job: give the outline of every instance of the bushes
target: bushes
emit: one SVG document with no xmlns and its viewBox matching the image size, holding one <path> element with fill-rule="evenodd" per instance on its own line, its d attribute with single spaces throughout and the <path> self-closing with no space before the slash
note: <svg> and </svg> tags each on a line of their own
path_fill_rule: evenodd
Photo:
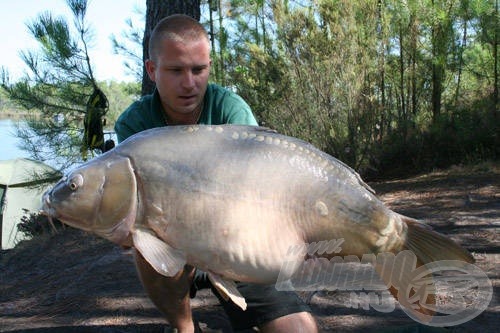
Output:
<svg viewBox="0 0 500 333">
<path fill-rule="evenodd" d="M 396 131 L 385 139 L 377 159 L 380 164 L 376 167 L 379 171 L 378 177 L 394 177 L 428 171 L 437 168 L 444 168 L 460 164 L 470 164 L 488 160 L 496 160 L 500 157 L 499 122 L 491 112 L 464 108 L 455 110 L 440 117 L 426 130 L 414 130 L 405 138 L 401 137 L 400 132 Z"/>
<path fill-rule="evenodd" d="M 21 222 L 17 225 L 18 231 L 22 233 L 27 238 L 31 238 L 35 236 L 57 231 L 57 229 L 63 225 L 57 220 L 52 220 L 52 222 L 49 221 L 48 217 L 37 212 L 36 213 L 30 212 L 23 208 L 24 213 L 25 213 L 21 219 Z"/>
</svg>

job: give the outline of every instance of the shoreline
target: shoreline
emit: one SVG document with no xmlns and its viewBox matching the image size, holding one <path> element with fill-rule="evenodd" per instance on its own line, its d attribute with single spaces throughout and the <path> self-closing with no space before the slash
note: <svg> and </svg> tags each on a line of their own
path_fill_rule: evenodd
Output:
<svg viewBox="0 0 500 333">
<path fill-rule="evenodd" d="M 0 111 L 0 120 L 7 119 L 13 119 L 15 120 L 24 119 L 28 117 L 36 117 L 36 118 L 40 117 L 40 116 L 39 112 L 33 111 L 34 112 L 24 111 Z"/>
<path fill-rule="evenodd" d="M 38 112 L 23 112 L 17 113 L 9 111 L 10 112 L 4 112 L 0 111 L 0 121 L 7 120 L 11 120 L 15 122 L 18 121 L 26 121 L 30 119 L 34 118 L 37 120 L 42 118 L 41 114 Z M 113 135 L 115 134 L 114 129 L 114 123 L 111 123 L 111 124 L 103 127 L 103 131 L 104 135 Z M 82 132 L 83 131 L 83 127 L 81 127 Z"/>
</svg>

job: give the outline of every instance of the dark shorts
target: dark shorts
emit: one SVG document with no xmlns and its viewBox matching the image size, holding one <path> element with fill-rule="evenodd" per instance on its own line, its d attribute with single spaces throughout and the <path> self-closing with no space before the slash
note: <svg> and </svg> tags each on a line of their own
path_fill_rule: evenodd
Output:
<svg viewBox="0 0 500 333">
<path fill-rule="evenodd" d="M 240 330 L 247 329 L 258 326 L 277 318 L 294 313 L 303 312 L 311 312 L 310 307 L 301 300 L 295 292 L 285 291 L 277 291 L 274 284 L 268 285 L 259 285 L 240 282 L 236 282 L 238 290 L 245 299 L 247 303 L 247 309 L 244 311 L 233 303 L 231 300 L 224 300 L 217 290 L 211 284 L 206 273 L 197 269 L 195 275 L 191 292 L 191 297 L 195 296 L 197 290 L 211 288 L 215 295 L 216 295 L 228 316 L 234 330 Z"/>
</svg>

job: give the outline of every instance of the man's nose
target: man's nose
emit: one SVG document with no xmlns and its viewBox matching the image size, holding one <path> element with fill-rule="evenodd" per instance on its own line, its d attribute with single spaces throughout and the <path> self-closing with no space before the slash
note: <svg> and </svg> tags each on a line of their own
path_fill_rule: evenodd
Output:
<svg viewBox="0 0 500 333">
<path fill-rule="evenodd" d="M 194 76 L 191 70 L 185 70 L 182 77 L 182 81 L 181 83 L 184 88 L 191 88 L 195 86 L 195 81 Z"/>
</svg>

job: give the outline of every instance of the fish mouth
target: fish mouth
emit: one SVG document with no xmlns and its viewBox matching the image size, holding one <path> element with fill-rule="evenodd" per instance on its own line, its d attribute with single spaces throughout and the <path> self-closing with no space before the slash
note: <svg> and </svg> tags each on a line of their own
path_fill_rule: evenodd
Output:
<svg viewBox="0 0 500 333">
<path fill-rule="evenodd" d="M 50 196 L 50 192 L 45 192 L 42 198 L 42 201 L 43 205 L 41 210 L 40 211 L 41 214 L 47 216 L 48 221 L 53 231 L 57 233 L 57 229 L 54 223 L 54 219 L 57 219 L 57 214 L 55 209 L 51 205 Z"/>
<path fill-rule="evenodd" d="M 53 229 L 56 230 L 54 220 L 56 220 L 64 225 L 77 228 L 86 231 L 90 231 L 90 229 L 77 223 L 74 219 L 69 216 L 63 214 L 54 207 L 50 198 L 50 191 L 45 193 L 42 197 L 42 207 L 39 212 L 43 215 L 47 216 L 50 224 Z"/>
<path fill-rule="evenodd" d="M 47 192 L 43 194 L 42 199 L 42 209 L 41 207 L 40 213 L 46 216 L 50 219 L 55 218 L 57 218 L 57 213 L 56 209 L 52 206 L 50 198 L 50 192 Z"/>
</svg>

